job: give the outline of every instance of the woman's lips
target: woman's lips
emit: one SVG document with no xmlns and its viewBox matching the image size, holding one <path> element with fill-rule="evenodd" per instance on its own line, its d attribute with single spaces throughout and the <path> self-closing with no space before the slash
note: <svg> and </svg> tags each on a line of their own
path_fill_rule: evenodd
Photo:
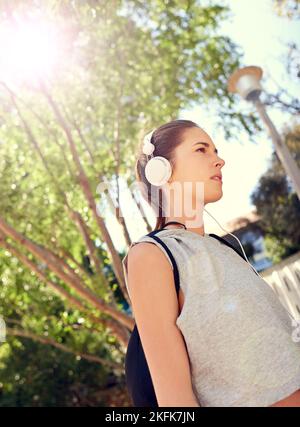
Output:
<svg viewBox="0 0 300 427">
<path fill-rule="evenodd" d="M 221 178 L 219 177 L 213 177 L 210 179 L 217 181 L 221 183 L 223 183 Z"/>
</svg>

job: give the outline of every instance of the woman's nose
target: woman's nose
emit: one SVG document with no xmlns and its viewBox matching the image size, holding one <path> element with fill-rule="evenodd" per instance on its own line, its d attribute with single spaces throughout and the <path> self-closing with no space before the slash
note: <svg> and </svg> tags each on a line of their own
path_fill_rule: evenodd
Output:
<svg viewBox="0 0 300 427">
<path fill-rule="evenodd" d="M 219 157 L 219 158 L 216 162 L 216 164 L 220 165 L 218 164 L 220 164 L 222 168 L 225 164 L 225 160 L 223 160 L 223 159 Z"/>
</svg>

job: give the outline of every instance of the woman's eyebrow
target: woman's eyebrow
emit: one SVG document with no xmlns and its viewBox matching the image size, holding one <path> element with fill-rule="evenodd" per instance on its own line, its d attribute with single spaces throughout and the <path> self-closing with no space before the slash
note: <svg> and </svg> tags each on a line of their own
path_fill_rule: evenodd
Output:
<svg viewBox="0 0 300 427">
<path fill-rule="evenodd" d="M 210 147 L 210 144 L 206 142 L 197 142 L 193 144 L 193 146 L 199 144 L 203 144 L 207 147 Z M 218 153 L 218 150 L 217 149 L 213 150 L 217 153 Z"/>
</svg>

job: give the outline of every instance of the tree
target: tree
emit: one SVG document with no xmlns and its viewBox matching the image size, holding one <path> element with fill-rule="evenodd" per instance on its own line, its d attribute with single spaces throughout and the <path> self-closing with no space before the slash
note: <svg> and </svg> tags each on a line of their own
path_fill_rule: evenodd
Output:
<svg viewBox="0 0 300 427">
<path fill-rule="evenodd" d="M 298 0 L 273 0 L 274 5 L 274 9 L 279 16 L 287 17 L 291 19 L 299 19 L 300 15 L 300 1 Z"/>
<path fill-rule="evenodd" d="M 293 115 L 300 115 L 300 104 L 299 99 L 295 95 L 278 83 L 270 76 L 277 87 L 276 93 L 270 94 L 265 94 L 265 98 L 264 103 L 271 106 L 279 109 L 284 112 L 288 112 Z M 296 82 L 300 77 L 300 68 L 299 63 L 300 53 L 299 44 L 295 41 L 286 43 L 287 53 L 279 60 L 285 63 L 286 71 L 291 79 L 291 80 Z M 300 15 L 299 12 L 299 0 L 273 0 L 274 9 L 277 14 L 282 17 L 286 17 L 290 19 L 298 19 Z"/>
<path fill-rule="evenodd" d="M 268 169 L 264 175 L 260 178 L 258 185 L 251 196 L 251 201 L 256 207 L 258 215 L 261 216 L 261 225 L 265 235 L 267 255 L 276 263 L 290 255 L 300 250 L 300 202 L 292 187 L 290 182 L 275 152 L 274 152 Z M 292 125 L 286 125 L 283 131 L 283 135 L 284 141 L 292 153 L 298 165 L 300 166 L 300 126 L 297 122 Z"/>
</svg>

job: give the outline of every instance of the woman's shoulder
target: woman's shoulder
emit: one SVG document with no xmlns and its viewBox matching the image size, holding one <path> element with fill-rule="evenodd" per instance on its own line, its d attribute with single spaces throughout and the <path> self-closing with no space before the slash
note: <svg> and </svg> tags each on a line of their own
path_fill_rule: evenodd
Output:
<svg viewBox="0 0 300 427">
<path fill-rule="evenodd" d="M 160 271 L 160 274 L 169 274 L 173 266 L 170 256 L 170 254 L 160 239 L 159 242 L 147 235 L 143 235 L 138 239 L 132 242 L 126 254 L 122 260 L 123 269 L 125 278 L 126 286 L 129 294 L 128 280 L 129 272 L 129 264 L 131 272 L 133 271 L 138 276 L 141 274 L 153 277 L 153 273 Z"/>
<path fill-rule="evenodd" d="M 151 261 L 155 261 L 161 258 L 162 251 L 166 256 L 170 264 L 172 265 L 167 252 L 170 246 L 170 242 L 167 241 L 166 236 L 162 236 L 160 232 L 153 235 L 150 233 L 143 235 L 136 240 L 132 242 L 128 250 L 125 258 L 128 259 L 129 253 L 132 260 L 133 258 L 135 262 L 142 261 L 146 258 Z"/>
</svg>

